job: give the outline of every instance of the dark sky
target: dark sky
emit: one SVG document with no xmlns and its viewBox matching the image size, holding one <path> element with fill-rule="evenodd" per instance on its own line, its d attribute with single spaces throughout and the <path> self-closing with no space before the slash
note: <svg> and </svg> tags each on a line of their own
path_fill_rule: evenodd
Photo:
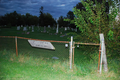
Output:
<svg viewBox="0 0 120 80">
<path fill-rule="evenodd" d="M 39 10 L 42 5 L 44 9 L 43 10 L 44 13 L 48 12 L 49 13 L 54 17 L 52 18 L 57 18 L 61 16 L 61 15 L 65 17 L 68 11 L 72 11 L 72 8 L 79 2 L 81 1 L 79 0 L 0 0 L 0 15 L 5 15 L 3 14 L 14 12 L 12 11 L 17 11 L 17 13 L 19 13 L 23 15 L 23 14 L 30 13 L 32 15 L 40 16 L 39 15 Z"/>
</svg>

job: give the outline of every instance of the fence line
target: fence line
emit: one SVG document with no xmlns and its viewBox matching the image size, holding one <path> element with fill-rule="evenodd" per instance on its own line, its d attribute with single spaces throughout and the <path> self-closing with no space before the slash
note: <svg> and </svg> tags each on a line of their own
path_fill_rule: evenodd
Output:
<svg viewBox="0 0 120 80">
<path fill-rule="evenodd" d="M 70 43 L 71 48 L 69 57 L 70 63 L 70 69 L 72 69 L 72 65 L 74 65 L 74 50 L 75 46 L 74 45 L 77 44 L 91 45 L 101 46 L 99 45 L 101 44 L 91 43 L 85 43 L 75 42 L 63 41 L 59 41 L 49 40 L 45 40 L 35 39 L 22 37 L 12 36 L 0 36 L 0 37 L 5 38 L 15 38 L 16 52 L 16 56 L 18 56 L 17 42 L 17 38 L 21 39 L 25 39 L 29 40 L 27 39 L 31 40 L 44 41 L 52 42 L 61 43 Z M 73 57 L 73 61 L 72 63 L 72 59 Z M 98 57 L 100 58 L 100 56 Z M 73 43 L 73 46 L 72 45 Z M 99 60 L 100 60 L 101 59 L 99 59 Z M 99 61 L 98 60 L 98 62 L 99 62 Z M 99 68 L 99 65 L 98 66 Z"/>
<path fill-rule="evenodd" d="M 98 45 L 99 46 L 101 44 L 91 43 L 85 43 L 75 42 L 75 44 L 79 44 L 90 45 Z"/>
<path fill-rule="evenodd" d="M 49 40 L 45 40 L 35 39 L 22 37 L 14 36 L 0 36 L 0 37 L 7 38 L 15 38 L 16 37 L 20 39 L 25 39 L 29 40 L 27 39 L 31 40 L 44 41 L 52 42 L 63 43 L 69 43 L 69 41 L 59 41 Z M 90 45 L 99 45 L 101 44 L 91 43 L 85 43 L 75 42 L 75 44 L 79 44 Z"/>
</svg>

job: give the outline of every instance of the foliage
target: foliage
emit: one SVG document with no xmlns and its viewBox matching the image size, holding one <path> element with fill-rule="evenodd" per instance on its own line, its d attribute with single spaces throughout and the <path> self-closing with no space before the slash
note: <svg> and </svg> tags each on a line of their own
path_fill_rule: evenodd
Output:
<svg viewBox="0 0 120 80">
<path fill-rule="evenodd" d="M 54 23 L 55 24 L 56 23 L 54 19 L 50 13 L 43 13 L 43 6 L 41 6 L 40 10 L 39 14 L 40 12 L 39 21 L 39 25 L 42 26 L 46 26 L 51 25 L 52 27 Z"/>
<path fill-rule="evenodd" d="M 64 27 L 68 26 L 68 22 L 67 22 L 63 20 L 67 17 L 60 16 L 58 20 L 58 23 L 60 27 L 63 26 Z"/>
<path fill-rule="evenodd" d="M 103 3 L 100 3 L 96 1 L 95 0 L 95 5 L 93 1 L 89 0 L 85 1 L 81 1 L 81 4 L 80 4 L 82 8 L 78 7 L 73 8 L 73 12 L 75 16 L 74 18 L 74 22 L 73 20 L 70 20 L 66 19 L 66 21 L 70 21 L 71 23 L 71 21 L 75 23 L 76 27 L 78 27 L 81 32 L 80 36 L 81 35 L 83 35 L 88 38 L 92 40 L 89 41 L 98 43 L 99 41 L 99 33 L 102 33 L 106 36 L 104 37 L 108 37 L 108 33 L 110 34 L 109 30 L 111 30 L 110 26 L 114 26 L 112 24 L 113 21 L 115 21 L 115 18 L 117 14 L 117 10 L 118 12 L 117 8 L 114 8 L 111 12 L 111 14 L 106 13 L 106 8 L 104 7 L 106 7 L 105 3 L 107 2 L 103 1 L 101 2 Z"/>
<path fill-rule="evenodd" d="M 21 25 L 30 25 L 28 26 L 33 25 L 38 25 L 38 17 L 36 16 L 32 16 L 31 14 L 27 13 L 24 15 L 19 14 L 15 11 L 12 13 L 8 13 L 3 16 L 0 17 L 0 25 L 9 25 L 14 26 Z M 7 26 L 9 27 L 11 26 Z"/>
<path fill-rule="evenodd" d="M 100 3 L 96 1 L 95 2 L 95 3 L 89 0 L 85 1 L 87 2 L 84 1 L 83 0 L 81 4 L 79 4 L 83 7 L 82 8 L 78 7 L 73 8 L 73 12 L 75 15 L 74 22 L 77 27 L 78 27 L 81 32 L 82 33 L 70 33 L 68 34 L 73 34 L 75 39 L 78 41 L 83 42 L 90 42 L 99 43 L 99 33 L 103 33 L 105 38 L 105 44 L 107 49 L 105 50 L 108 50 L 114 53 L 115 54 L 111 54 L 110 56 L 115 57 L 120 56 L 119 53 L 120 52 L 119 48 L 120 44 L 119 45 L 120 41 L 120 26 L 119 28 L 120 24 L 120 20 L 118 21 L 115 20 L 115 16 L 116 17 L 118 13 L 118 9 L 116 8 L 114 3 L 108 3 L 108 4 L 113 6 L 112 11 L 111 9 L 111 13 L 110 11 L 108 15 L 108 13 L 105 7 L 106 7 L 106 2 L 104 1 Z M 67 20 L 66 18 L 66 21 L 70 21 L 72 20 Z M 107 53 L 109 53 L 108 51 Z"/>
</svg>

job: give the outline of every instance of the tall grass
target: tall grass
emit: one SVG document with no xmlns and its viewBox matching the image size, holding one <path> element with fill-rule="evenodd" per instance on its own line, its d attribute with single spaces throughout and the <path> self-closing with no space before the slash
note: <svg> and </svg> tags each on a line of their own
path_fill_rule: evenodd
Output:
<svg viewBox="0 0 120 80">
<path fill-rule="evenodd" d="M 98 57 L 97 53 L 94 53 L 91 55 L 93 59 L 90 60 L 83 57 L 83 56 L 87 54 L 85 53 L 82 54 L 82 52 L 78 54 L 84 55 L 78 58 L 80 59 L 77 59 L 76 55 L 75 58 L 75 62 L 74 66 L 72 70 L 69 69 L 69 61 L 67 60 L 62 61 L 60 60 L 48 60 L 43 58 L 45 57 L 35 57 L 21 54 L 17 57 L 16 56 L 14 52 L 14 51 L 4 49 L 3 51 L 0 51 L 0 79 L 5 80 L 119 80 L 120 78 L 119 73 L 119 66 L 118 64 L 119 62 L 115 60 L 117 62 L 115 63 L 112 62 L 114 61 L 108 60 L 109 72 L 107 73 L 106 74 L 103 70 L 102 74 L 99 74 L 97 71 L 97 61 L 98 59 L 93 57 Z"/>
</svg>

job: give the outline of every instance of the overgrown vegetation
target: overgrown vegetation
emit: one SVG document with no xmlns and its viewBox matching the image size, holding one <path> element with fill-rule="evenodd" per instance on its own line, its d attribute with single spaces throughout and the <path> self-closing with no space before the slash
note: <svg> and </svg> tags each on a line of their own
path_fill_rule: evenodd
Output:
<svg viewBox="0 0 120 80">
<path fill-rule="evenodd" d="M 57 60 L 48 60 L 43 58 L 45 57 L 39 57 L 39 58 L 26 55 L 29 54 L 26 52 L 24 56 L 23 53 L 19 53 L 19 55 L 17 58 L 14 51 L 10 50 L 3 49 L 5 50 L 0 51 L 0 79 L 5 80 L 25 80 L 40 80 L 38 79 L 44 80 L 48 80 L 46 79 L 53 80 L 88 80 L 102 80 L 100 79 L 107 80 L 119 80 L 120 78 L 119 73 L 120 75 L 119 68 L 119 64 L 120 66 L 119 60 L 114 60 L 108 59 L 109 71 L 110 72 L 106 73 L 102 72 L 101 76 L 97 71 L 97 65 L 98 57 L 98 53 L 95 52 L 93 53 L 89 56 L 88 55 L 87 57 L 88 53 L 87 51 L 75 50 L 77 51 L 75 57 L 75 64 L 73 70 L 71 70 L 69 69 L 69 65 L 68 60 L 63 61 Z"/>
<path fill-rule="evenodd" d="M 42 49 L 32 48 L 27 41 L 28 40 L 24 40 L 18 39 L 18 57 L 16 57 L 15 48 L 15 41 L 14 39 L 6 38 L 0 38 L 0 79 L 5 80 L 49 80 L 93 80 L 119 80 L 120 78 L 119 73 L 120 75 L 120 67 L 119 69 L 120 63 L 120 58 L 111 57 L 111 55 L 109 54 L 112 54 L 108 49 L 107 52 L 107 53 L 111 53 L 107 54 L 108 64 L 108 69 L 109 69 L 108 73 L 105 73 L 103 70 L 101 75 L 97 72 L 98 64 L 98 56 L 99 50 L 98 52 L 99 46 L 88 46 L 80 45 L 79 49 L 75 48 L 75 63 L 72 71 L 69 68 L 69 59 L 68 61 L 69 55 L 69 48 L 65 49 L 64 44 L 51 43 L 55 46 L 56 50 L 54 51 Z M 61 37 L 60 38 L 60 34 L 56 35 L 55 36 L 53 31 L 53 35 L 49 35 L 48 33 L 36 32 L 38 31 L 28 34 L 22 34 L 22 30 L 18 31 L 17 31 L 15 27 L 8 30 L 9 29 L 2 29 L 0 36 L 18 36 L 31 38 L 49 40 L 61 40 L 66 41 L 69 36 Z M 57 60 L 53 60 L 52 57 L 55 56 L 59 57 L 59 59 Z M 85 39 L 84 37 L 80 39 Z M 65 33 L 67 32 L 63 32 L 63 34 Z M 43 28 L 39 29 L 42 30 Z"/>
<path fill-rule="evenodd" d="M 101 0 L 100 2 L 97 0 L 92 1 L 94 0 L 82 0 L 81 3 L 84 6 L 80 9 L 77 9 L 77 7 L 73 8 L 73 12 L 75 16 L 74 19 L 75 20 L 65 19 L 65 21 L 68 21 L 72 23 L 76 23 L 75 24 L 79 29 L 82 32 L 77 34 L 75 33 L 69 33 L 71 36 L 71 34 L 75 36 L 74 37 L 75 41 L 84 42 L 88 42 L 99 43 L 99 34 L 102 33 L 104 34 L 105 40 L 105 44 L 108 51 L 107 50 L 107 54 L 110 54 L 108 55 L 114 58 L 119 57 L 120 57 L 120 28 L 119 24 L 120 26 L 120 18 L 117 22 L 115 19 L 115 18 L 118 14 L 118 8 L 114 6 L 116 5 L 116 4 L 112 2 L 111 5 L 113 8 L 112 7 L 111 12 L 109 12 L 109 8 L 108 7 L 108 12 L 106 12 L 106 4 L 108 4 L 110 8 L 110 3 L 105 1 L 106 0 Z M 113 53 L 110 53 L 111 52 Z"/>
</svg>

